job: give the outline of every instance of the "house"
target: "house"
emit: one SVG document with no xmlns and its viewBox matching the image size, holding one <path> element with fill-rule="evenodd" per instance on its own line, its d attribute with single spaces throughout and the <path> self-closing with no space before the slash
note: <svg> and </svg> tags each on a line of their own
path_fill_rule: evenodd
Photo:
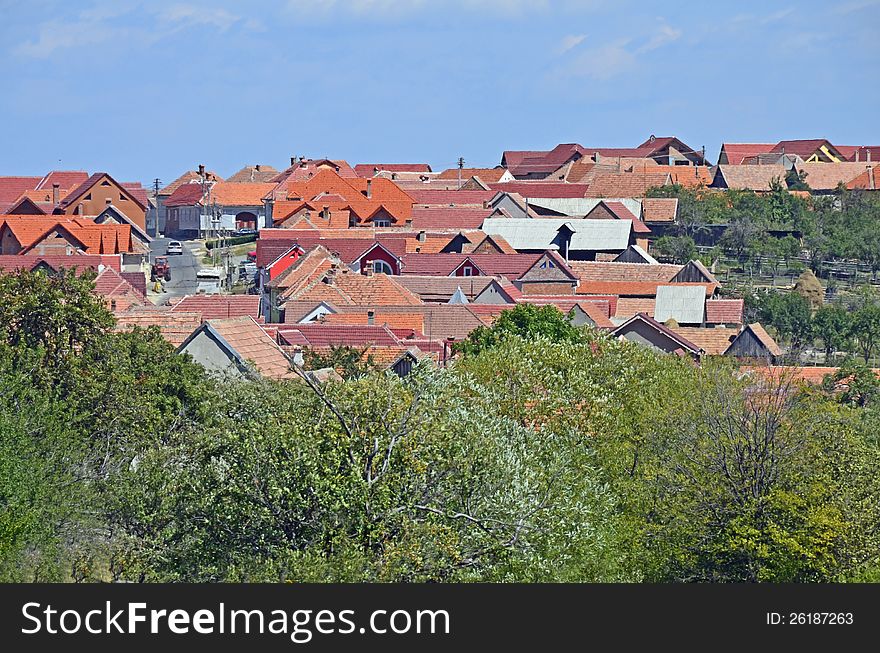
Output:
<svg viewBox="0 0 880 653">
<path fill-rule="evenodd" d="M 229 231 L 244 228 L 256 229 L 266 225 L 266 211 L 263 198 L 277 186 L 273 183 L 261 182 L 219 182 L 182 183 L 164 202 L 166 213 L 166 233 L 180 238 L 193 237 L 205 237 L 220 230 Z"/>
<path fill-rule="evenodd" d="M 336 223 L 337 229 L 352 226 L 389 227 L 408 225 L 412 219 L 413 198 L 391 180 L 379 178 L 342 177 L 333 170 L 321 169 L 313 176 L 303 180 L 292 177 L 280 182 L 267 196 L 267 226 L 280 224 L 296 216 L 311 219 L 316 225 L 324 227 L 333 225 L 332 214 L 343 212 L 347 221 L 343 224 Z"/>
<path fill-rule="evenodd" d="M 594 163 L 600 163 L 609 158 L 613 159 L 618 158 L 650 159 L 661 165 L 705 165 L 706 161 L 702 151 L 696 151 L 676 137 L 657 137 L 652 135 L 637 147 L 623 148 L 607 148 L 585 147 L 575 143 L 561 144 L 548 151 L 505 151 L 502 156 L 501 165 L 509 170 L 518 179 L 544 179 L 556 172 L 567 163 L 579 161 L 585 158 Z"/>
<path fill-rule="evenodd" d="M 155 198 L 156 208 L 154 214 L 148 215 L 147 233 L 166 233 L 166 222 L 167 216 L 166 201 L 182 184 L 199 184 L 223 181 L 223 178 L 212 171 L 207 171 L 204 165 L 199 165 L 197 170 L 188 170 L 166 186 L 160 189 Z"/>
<path fill-rule="evenodd" d="M 115 330 L 120 332 L 132 330 L 136 328 L 146 329 L 152 327 L 157 327 L 162 337 L 176 349 L 202 324 L 201 314 L 197 312 L 171 312 L 168 307 L 158 307 L 148 303 L 143 305 L 133 305 L 124 311 L 119 311 L 115 314 L 116 320 Z"/>
<path fill-rule="evenodd" d="M 105 300 L 106 307 L 115 314 L 126 311 L 133 306 L 144 306 L 147 302 L 145 277 L 141 272 L 139 281 L 130 280 L 111 267 L 104 267 L 95 278 L 95 294 L 102 296 Z"/>
<path fill-rule="evenodd" d="M 178 348 L 177 353 L 186 354 L 209 371 L 217 374 L 248 378 L 263 377 L 277 380 L 293 378 L 296 374 L 292 371 L 289 359 L 278 345 L 251 316 L 224 319 L 211 319 L 206 321 L 190 334 Z"/>
<path fill-rule="evenodd" d="M 107 173 L 99 172 L 93 174 L 72 190 L 59 202 L 54 212 L 60 214 L 86 216 L 95 216 L 100 214 L 111 203 L 142 231 L 146 232 L 146 222 L 147 202 L 145 192 L 137 192 L 130 184 L 120 184 Z"/>
<path fill-rule="evenodd" d="M 717 165 L 715 176 L 710 186 L 714 188 L 725 189 L 750 190 L 758 192 L 766 192 L 771 190 L 774 184 L 781 184 L 784 188 L 787 169 L 783 164 L 771 164 L 769 165 Z"/>
<path fill-rule="evenodd" d="M 777 363 L 784 353 L 779 346 L 760 324 L 754 323 L 748 325 L 738 334 L 723 354 L 740 358 L 765 360 L 771 363 Z"/>
<path fill-rule="evenodd" d="M 798 166 L 798 171 L 805 173 L 805 181 L 812 194 L 825 194 L 835 192 L 840 185 L 847 187 L 860 177 L 869 181 L 867 171 L 872 171 L 874 166 L 868 164 L 856 162 L 837 162 L 833 163 L 804 163 Z"/>
<path fill-rule="evenodd" d="M 594 260 L 599 253 L 618 255 L 638 240 L 631 220 L 598 220 L 563 218 L 522 218 L 488 218 L 483 222 L 482 229 L 487 234 L 500 236 L 519 253 L 536 253 L 552 249 L 558 251 L 564 260 Z"/>
<path fill-rule="evenodd" d="M 663 353 L 669 353 L 681 356 L 689 356 L 697 360 L 704 352 L 700 347 L 683 336 L 643 313 L 638 313 L 616 328 L 611 332 L 614 337 L 627 340 Z"/>
<path fill-rule="evenodd" d="M 744 299 L 707 299 L 705 303 L 705 319 L 707 326 L 726 327 L 739 327 L 743 322 Z"/>
<path fill-rule="evenodd" d="M 268 181 L 281 185 L 289 182 L 309 180 L 322 172 L 332 172 L 343 179 L 351 179 L 359 177 L 355 171 L 345 160 L 311 159 L 295 156 L 290 158 L 290 166 Z"/>
<path fill-rule="evenodd" d="M 0 216 L 0 255 L 41 254 L 39 255 L 58 254 L 64 255 L 76 253 L 91 254 L 121 254 L 137 252 L 131 234 L 131 227 L 126 224 L 95 224 L 91 219 L 56 215 L 49 216 Z"/>
</svg>

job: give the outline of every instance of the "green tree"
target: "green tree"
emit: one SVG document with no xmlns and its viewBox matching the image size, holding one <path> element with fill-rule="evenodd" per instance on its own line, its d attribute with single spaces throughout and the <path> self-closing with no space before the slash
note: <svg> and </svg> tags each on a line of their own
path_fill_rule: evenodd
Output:
<svg viewBox="0 0 880 653">
<path fill-rule="evenodd" d="M 303 362 L 305 369 L 314 370 L 328 368 L 334 369 L 344 378 L 356 378 L 378 368 L 372 356 L 368 354 L 369 347 L 357 348 L 344 346 L 332 346 L 326 351 L 310 349 L 305 349 Z"/>
<path fill-rule="evenodd" d="M 856 344 L 859 352 L 867 363 L 880 345 L 880 304 L 869 303 L 865 305 L 856 311 L 852 316 L 850 333 Z"/>
<path fill-rule="evenodd" d="M 696 258 L 697 254 L 696 244 L 692 237 L 688 236 L 664 236 L 656 241 L 655 247 L 659 253 L 663 256 L 671 258 L 675 263 L 684 264 Z"/>
<path fill-rule="evenodd" d="M 849 341 L 850 331 L 850 313 L 844 308 L 837 306 L 823 306 L 817 310 L 812 319 L 813 336 L 821 340 L 825 354 L 826 364 L 833 364 L 834 352 L 846 349 Z"/>
<path fill-rule="evenodd" d="M 538 306 L 530 304 L 522 303 L 512 309 L 503 311 L 491 326 L 481 326 L 472 331 L 466 339 L 455 345 L 455 351 L 471 355 L 475 354 L 485 349 L 496 346 L 512 335 L 528 338 L 544 337 L 556 342 L 570 342 L 574 343 L 583 341 L 584 335 L 583 330 L 571 324 L 571 320 L 553 305 Z"/>
</svg>

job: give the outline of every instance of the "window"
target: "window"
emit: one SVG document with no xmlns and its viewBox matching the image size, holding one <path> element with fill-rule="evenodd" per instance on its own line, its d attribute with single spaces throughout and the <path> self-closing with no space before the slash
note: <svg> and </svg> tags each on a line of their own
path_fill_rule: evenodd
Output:
<svg viewBox="0 0 880 653">
<path fill-rule="evenodd" d="M 392 268 L 390 264 L 382 260 L 377 259 L 372 261 L 373 273 L 381 273 L 389 275 L 393 275 L 394 273 Z"/>
<path fill-rule="evenodd" d="M 386 218 L 377 218 L 373 220 L 374 227 L 390 227 L 391 225 L 390 220 Z"/>
<path fill-rule="evenodd" d="M 555 268 L 555 264 L 552 261 L 548 260 L 544 260 L 540 265 L 541 270 L 542 269 L 551 269 Z"/>
<path fill-rule="evenodd" d="M 475 276 L 473 267 L 469 266 L 464 266 L 462 269 L 462 276 L 468 277 L 471 276 Z"/>
</svg>

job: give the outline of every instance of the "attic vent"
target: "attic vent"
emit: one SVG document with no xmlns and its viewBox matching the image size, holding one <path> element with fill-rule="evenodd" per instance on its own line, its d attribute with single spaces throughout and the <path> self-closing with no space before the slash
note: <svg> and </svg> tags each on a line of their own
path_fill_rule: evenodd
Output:
<svg viewBox="0 0 880 653">
<path fill-rule="evenodd" d="M 105 186 L 103 187 L 109 186 L 111 185 L 109 181 L 105 180 L 101 182 L 101 186 Z"/>
</svg>

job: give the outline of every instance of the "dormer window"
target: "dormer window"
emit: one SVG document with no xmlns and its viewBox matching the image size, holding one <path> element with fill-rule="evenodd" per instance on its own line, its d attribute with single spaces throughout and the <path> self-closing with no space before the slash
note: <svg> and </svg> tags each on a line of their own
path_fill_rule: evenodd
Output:
<svg viewBox="0 0 880 653">
<path fill-rule="evenodd" d="M 374 227 L 390 227 L 391 225 L 390 220 L 386 218 L 377 218 L 373 220 Z"/>
</svg>

